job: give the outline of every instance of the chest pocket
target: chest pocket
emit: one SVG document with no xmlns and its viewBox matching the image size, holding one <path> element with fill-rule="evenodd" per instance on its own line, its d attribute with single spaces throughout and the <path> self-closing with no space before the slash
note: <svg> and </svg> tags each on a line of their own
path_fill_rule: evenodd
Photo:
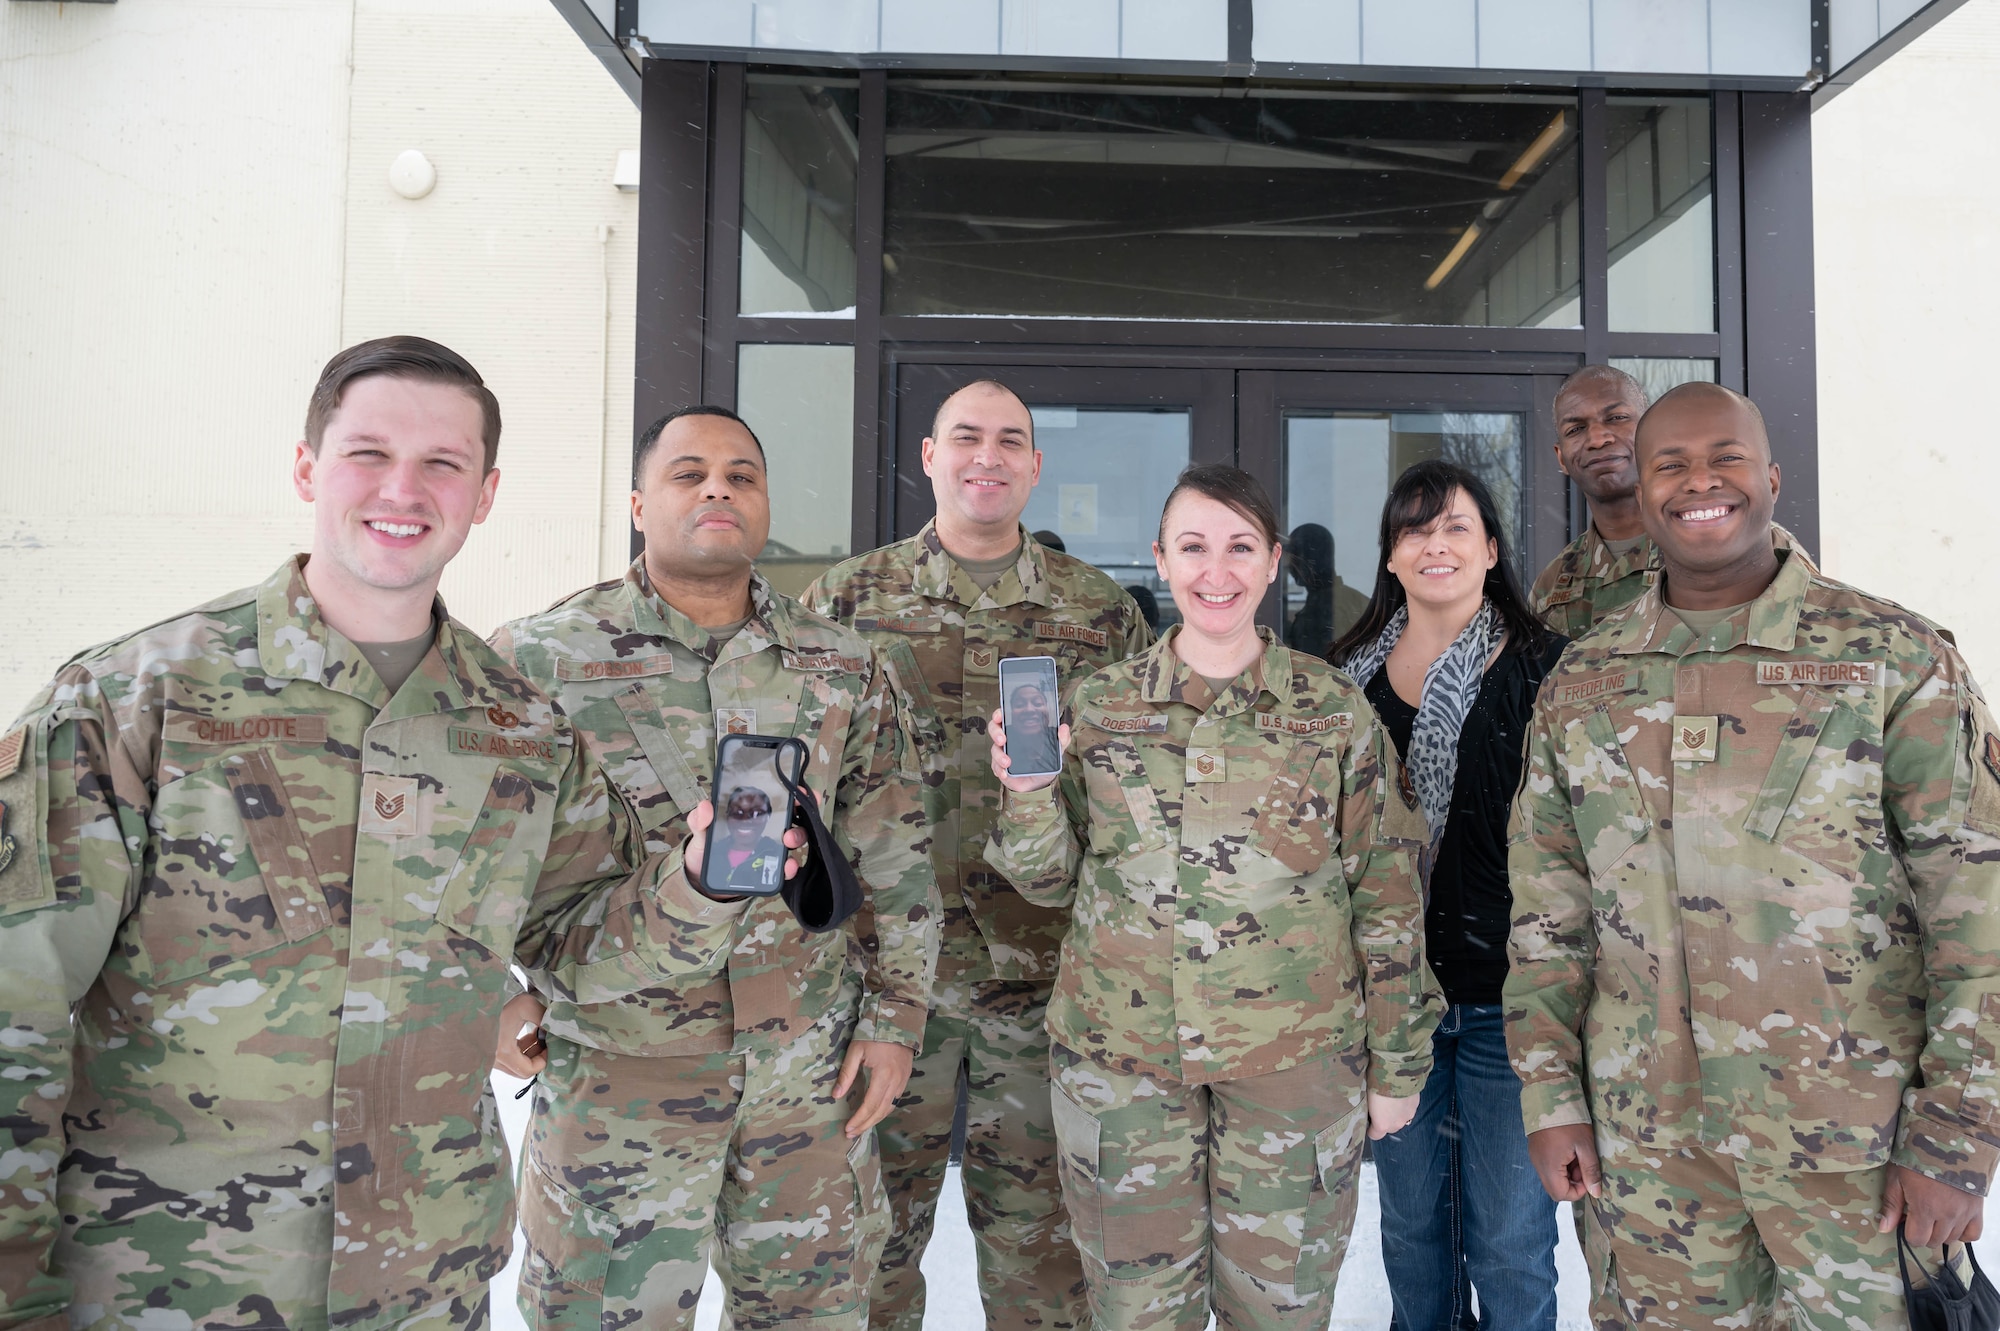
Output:
<svg viewBox="0 0 2000 1331">
<path fill-rule="evenodd" d="M 307 939 L 332 923 L 319 874 L 276 763 L 266 748 L 224 754 L 158 789 L 150 816 L 156 845 L 132 922 L 147 983 L 165 985 L 214 972 L 238 960 Z"/>
<path fill-rule="evenodd" d="M 438 921 L 454 932 L 466 936 L 502 961 L 512 957 L 515 939 L 528 908 L 552 831 L 555 788 L 553 780 L 540 780 L 504 763 L 494 771 L 482 802 L 472 817 L 457 857 L 443 882 L 437 910 Z"/>
<path fill-rule="evenodd" d="M 1117 738 L 1096 742 L 1084 751 L 1085 782 L 1090 797 L 1089 844 L 1091 854 L 1110 859 L 1121 859 L 1173 846 L 1175 839 L 1139 753 L 1131 742 Z"/>
<path fill-rule="evenodd" d="M 1844 705 L 1832 693 L 1811 686 L 1801 687 L 1797 706 L 1783 726 L 1765 782 L 1745 818 L 1746 831 L 1851 879 L 1861 877 L 1868 852 L 1887 850 L 1882 842 L 1881 769 L 1883 743 L 1879 725 Z"/>
<path fill-rule="evenodd" d="M 1314 741 L 1293 742 L 1286 760 L 1256 804 L 1249 848 L 1276 860 L 1295 875 L 1308 875 L 1322 868 L 1337 845 L 1338 834 L 1335 821 L 1341 785 L 1337 756 Z"/>
<path fill-rule="evenodd" d="M 1625 853 L 1649 833 L 1652 826 L 1634 773 L 1615 731 L 1613 719 L 1604 707 L 1597 707 L 1565 724 L 1563 761 L 1577 832 L 1593 879 L 1600 878 L 1616 867 Z"/>
<path fill-rule="evenodd" d="M 643 763 L 629 761 L 620 765 L 620 786 L 639 815 L 642 829 L 648 833 L 685 816 L 705 795 L 705 790 L 687 754 L 668 729 L 657 704 L 639 681 L 615 694 L 616 704 L 643 757 Z"/>
</svg>

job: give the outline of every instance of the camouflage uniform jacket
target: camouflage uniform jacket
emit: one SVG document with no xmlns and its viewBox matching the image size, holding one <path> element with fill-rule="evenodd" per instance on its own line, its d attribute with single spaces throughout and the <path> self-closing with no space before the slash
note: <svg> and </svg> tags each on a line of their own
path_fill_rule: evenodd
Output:
<svg viewBox="0 0 2000 1331">
<path fill-rule="evenodd" d="M 988 764 L 987 722 L 999 704 L 997 664 L 1005 656 L 1052 655 L 1063 691 L 1101 667 L 1128 657 L 1152 643 L 1150 630 L 1129 595 L 1093 566 L 1042 546 L 1022 531 L 1023 549 L 1016 566 L 984 593 L 944 550 L 932 522 L 914 537 L 837 565 L 805 592 L 807 605 L 862 632 L 885 657 L 911 699 L 926 790 L 926 817 L 937 830 L 930 849 L 945 909 L 939 979 L 1053 981 L 1069 914 L 1026 901 L 982 858 L 1000 809 L 1001 789 Z"/>
<path fill-rule="evenodd" d="M 510 961 L 633 987 L 718 964 L 741 908 L 699 898 L 665 859 L 629 879 L 627 815 L 558 712 L 466 629 L 442 617 L 435 646 L 393 698 L 356 647 L 321 621 L 296 561 L 269 580 L 71 660 L 0 743 L 0 966 L 0 1115 L 9 1148 L 0 1165 L 0 1326 L 125 1326 L 179 1314 L 177 1325 L 380 1327 L 479 1288 L 503 1266 L 513 1224 L 507 1156 L 487 1079 Z M 649 940 L 643 967 L 627 940 Z"/>
<path fill-rule="evenodd" d="M 928 837 L 913 758 L 897 720 L 899 701 L 865 641 L 775 592 L 761 576 L 752 577 L 753 616 L 723 644 L 652 593 L 639 559 L 622 578 L 587 588 L 542 614 L 505 624 L 492 641 L 501 655 L 556 700 L 637 814 L 637 828 L 652 851 L 684 844 L 690 808 L 710 795 L 717 737 L 731 730 L 807 740 L 807 779 L 864 888 L 868 903 L 847 930 L 815 935 L 803 931 L 779 897 L 753 898 L 739 920 L 725 971 L 694 985 L 648 989 L 608 1003 L 582 1005 L 555 994 L 545 1027 L 556 1034 L 611 1052 L 657 1056 L 715 1053 L 752 1038 L 772 1047 L 795 1038 L 837 1001 L 851 931 L 866 989 L 856 1038 L 921 1045 L 941 913 L 926 853 Z"/>
<path fill-rule="evenodd" d="M 1575 641 L 1612 612 L 1638 599 L 1655 580 L 1661 566 L 1657 548 L 1649 536 L 1641 535 L 1638 545 L 1622 554 L 1614 553 L 1592 523 L 1542 570 L 1530 592 L 1531 606 L 1552 629 Z M 1779 549 L 1803 551 L 1796 539 L 1784 527 L 1773 524 L 1773 544 Z"/>
<path fill-rule="evenodd" d="M 2000 1156 L 2000 1072 L 2000 740 L 1959 655 L 1919 616 L 1828 579 L 1793 553 L 1758 600 L 1700 638 L 1664 606 L 1657 587 L 1570 647 L 1539 693 L 1512 824 L 1510 862 L 1515 911 L 1505 992 L 1511 1057 L 1521 1078 L 1527 1130 L 1595 1121 L 1599 1135 L 1655 1151 L 1697 1146 L 1779 1168 L 1860 1169 L 1891 1161 L 1981 1193 Z"/>
<path fill-rule="evenodd" d="M 1072 695 L 1072 747 L 1058 782 L 1030 794 L 1009 793 L 991 859 L 1030 899 L 1075 907 L 1047 1024 L 1055 1040 L 1115 1071 L 1200 1083 L 1257 1076 L 1366 1045 L 1369 1089 L 1397 1097 L 1418 1095 L 1431 1068 L 1430 1039 L 1443 1002 L 1422 955 L 1423 924 L 1414 853 L 1425 836 L 1420 816 L 1395 795 L 1384 767 L 1385 735 L 1359 688 L 1330 665 L 1279 645 L 1267 629 L 1261 660 L 1219 698 L 1172 651 L 1177 629 L 1143 655 L 1091 675 Z"/>
</svg>

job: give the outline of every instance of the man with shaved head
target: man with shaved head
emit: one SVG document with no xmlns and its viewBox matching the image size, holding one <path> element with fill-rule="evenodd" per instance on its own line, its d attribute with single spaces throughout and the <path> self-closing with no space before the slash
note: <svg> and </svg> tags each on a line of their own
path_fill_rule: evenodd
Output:
<svg viewBox="0 0 2000 1331">
<path fill-rule="evenodd" d="M 1610 613 L 1638 598 L 1660 566 L 1658 550 L 1642 523 L 1636 486 L 1635 432 L 1650 402 L 1645 388 L 1631 374 L 1610 365 L 1586 365 L 1566 378 L 1554 398 L 1557 438 L 1554 449 L 1560 470 L 1573 480 L 1588 501 L 1589 525 L 1540 573 L 1529 595 L 1534 609 L 1554 628 L 1573 640 Z M 1780 526 L 1773 525 L 1773 542 L 1778 548 L 1796 548 L 1798 542 Z"/>
<path fill-rule="evenodd" d="M 1553 1197 L 1578 1203 L 1594 1272 L 1593 1317 L 1599 1327 L 1906 1327 L 1895 1230 L 1920 1249 L 1979 1236 L 1983 1198 L 2000 1156 L 2000 735 L 1957 651 L 1921 616 L 1831 580 L 1772 538 L 1771 514 L 1782 480 L 1755 404 L 1724 387 L 1696 382 L 1667 392 L 1640 422 L 1635 451 L 1638 515 L 1660 555 L 1659 578 L 1571 647 L 1538 695 L 1509 858 L 1515 913 L 1504 999 L 1533 1162 Z"/>
<path fill-rule="evenodd" d="M 998 662 L 1005 657 L 1053 655 L 1063 688 L 1150 645 L 1152 634 L 1132 598 L 1096 568 L 1038 543 L 1019 522 L 1043 464 L 1028 407 L 1007 386 L 985 379 L 962 386 L 941 403 L 921 454 L 936 500 L 936 518 L 913 537 L 830 569 L 804 596 L 809 606 L 860 631 L 882 653 L 912 697 L 932 834 L 930 850 L 944 904 L 942 941 L 930 1017 L 907 1091 L 879 1132 L 894 1222 L 871 1304 L 871 1327 L 919 1331 L 925 1293 L 919 1265 L 933 1228 L 961 1085 L 968 1103 L 962 1177 L 975 1240 L 988 1331 L 1066 1331 L 1083 1321 L 1084 1285 L 1058 1183 L 1044 1017 L 1070 912 L 1031 905 L 982 858 L 1000 809 L 1001 789 L 987 761 L 986 721 L 999 706 Z"/>
</svg>

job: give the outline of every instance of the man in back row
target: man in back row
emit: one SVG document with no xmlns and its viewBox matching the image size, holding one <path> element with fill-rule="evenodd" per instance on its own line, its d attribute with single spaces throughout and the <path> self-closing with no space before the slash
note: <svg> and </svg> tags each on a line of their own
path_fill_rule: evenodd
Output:
<svg viewBox="0 0 2000 1331">
<path fill-rule="evenodd" d="M 908 1090 L 879 1132 L 895 1222 L 871 1301 L 870 1324 L 879 1331 L 918 1331 L 923 1321 L 922 1255 L 932 1232 L 961 1084 L 968 1098 L 963 1178 L 988 1327 L 995 1331 L 1067 1331 L 1083 1321 L 1082 1265 L 1070 1234 L 1057 1176 L 1045 1015 L 1069 912 L 1030 905 L 983 859 L 1002 797 L 987 757 L 986 720 L 999 705 L 997 663 L 1006 656 L 1054 655 L 1061 689 L 1148 646 L 1153 638 L 1132 598 L 1093 566 L 1041 546 L 1020 524 L 1042 464 L 1028 407 L 1002 384 L 978 380 L 942 403 L 922 450 L 937 516 L 915 536 L 830 569 L 802 598 L 813 608 L 857 629 L 876 646 L 911 697 L 932 835 L 931 856 L 945 908 L 933 1008 Z"/>
<path fill-rule="evenodd" d="M 1611 612 L 1637 599 L 1661 570 L 1660 554 L 1642 524 L 1638 502 L 1635 439 L 1638 423 L 1650 404 L 1645 388 L 1628 373 L 1609 365 L 1587 365 L 1569 375 L 1557 391 L 1554 406 L 1558 436 L 1554 447 L 1559 469 L 1577 485 L 1589 503 L 1586 529 L 1545 567 L 1530 590 L 1531 605 L 1552 628 L 1574 641 Z M 1788 531 L 1775 523 L 1770 527 L 1775 548 L 1804 551 Z"/>
<path fill-rule="evenodd" d="M 710 901 L 690 886 L 677 847 L 638 861 L 629 816 L 566 718 L 472 633 L 446 616 L 435 592 L 444 567 L 494 503 L 500 419 L 497 401 L 465 359 L 434 342 L 399 336 L 356 345 L 329 360 L 314 388 L 292 466 L 296 493 L 314 507 L 311 555 L 287 560 L 266 581 L 72 658 L 0 740 L 0 1251 L 0 1327 L 374 1328 L 480 1326 L 514 1226 L 507 1154 L 487 1081 L 509 961 L 612 994 L 718 966 L 745 904 Z"/>
</svg>

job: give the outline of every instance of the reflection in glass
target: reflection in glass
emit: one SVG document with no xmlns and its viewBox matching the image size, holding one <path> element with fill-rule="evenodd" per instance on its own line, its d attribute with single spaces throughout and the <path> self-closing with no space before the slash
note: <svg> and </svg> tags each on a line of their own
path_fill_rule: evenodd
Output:
<svg viewBox="0 0 2000 1331">
<path fill-rule="evenodd" d="M 738 347 L 738 412 L 757 435 L 766 453 L 771 501 L 771 535 L 759 559 L 759 569 L 780 591 L 796 595 L 828 566 L 848 554 L 851 532 L 854 354 L 850 346 L 744 344 Z"/>
<path fill-rule="evenodd" d="M 1462 465 L 1486 482 L 1517 550 L 1521 548 L 1521 455 L 1524 425 L 1521 415 L 1511 413 L 1342 411 L 1285 414 L 1285 510 L 1291 531 L 1281 584 L 1287 645 L 1317 655 L 1363 615 L 1374 587 L 1378 565 L 1380 512 L 1395 478 L 1417 461 L 1439 458 Z"/>
<path fill-rule="evenodd" d="M 744 124 L 740 312 L 747 314 L 852 314 L 855 301 L 854 213 L 856 185 L 858 90 L 855 84 L 777 75 L 754 75 L 748 81 Z"/>
<path fill-rule="evenodd" d="M 1617 331 L 1708 332 L 1715 330 L 1711 107 L 1706 98 L 1662 100 L 1610 100 L 1607 183 L 1610 269 L 1607 284 L 1610 328 Z"/>
<path fill-rule="evenodd" d="M 1579 253 L 1574 101 L 1561 97 L 1380 93 L 1298 96 L 1149 95 L 1109 89 L 1026 90 L 994 82 L 909 82 L 892 85 L 889 102 L 884 301 L 888 314 L 969 314 L 1557 326 L 1576 325 Z"/>
<path fill-rule="evenodd" d="M 1668 390 L 1682 383 L 1694 381 L 1717 382 L 1717 364 L 1713 359 L 1611 358 L 1609 364 L 1635 378 L 1647 394 L 1648 401 L 1655 401 Z"/>
<path fill-rule="evenodd" d="M 1030 531 L 1050 530 L 1060 537 L 1068 554 L 1099 567 L 1122 586 L 1148 589 L 1158 603 L 1161 629 L 1180 621 L 1164 582 L 1158 577 L 1152 551 L 1164 502 L 1190 455 L 1191 417 L 1187 410 L 1031 405 L 1036 439 L 1044 458 L 1041 477 L 1021 520 Z"/>
</svg>

